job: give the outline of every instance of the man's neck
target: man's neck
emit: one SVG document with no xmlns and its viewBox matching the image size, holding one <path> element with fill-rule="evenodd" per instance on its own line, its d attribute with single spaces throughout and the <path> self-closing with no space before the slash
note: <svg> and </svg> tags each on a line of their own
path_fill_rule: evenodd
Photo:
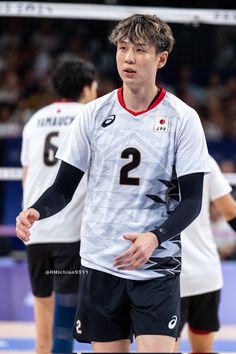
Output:
<svg viewBox="0 0 236 354">
<path fill-rule="evenodd" d="M 155 86 L 147 91 L 146 89 L 141 88 L 134 90 L 124 85 L 123 90 L 123 100 L 126 107 L 126 108 L 135 112 L 140 112 L 148 109 L 153 102 L 154 98 L 159 94 L 160 90 L 157 86 Z"/>
</svg>

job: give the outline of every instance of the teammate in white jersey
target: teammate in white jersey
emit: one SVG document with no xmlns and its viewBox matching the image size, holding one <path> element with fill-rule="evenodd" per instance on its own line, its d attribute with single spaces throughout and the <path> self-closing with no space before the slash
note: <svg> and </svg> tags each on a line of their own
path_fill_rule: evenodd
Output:
<svg viewBox="0 0 236 354">
<path fill-rule="evenodd" d="M 200 213 L 193 223 L 184 230 L 181 235 L 182 245 L 182 255 L 183 259 L 181 277 L 180 275 L 181 293 L 181 320 L 179 330 L 180 334 L 186 321 L 189 326 L 189 337 L 192 348 L 192 352 L 201 353 L 208 353 L 213 351 L 213 333 L 219 329 L 218 309 L 220 298 L 220 290 L 223 284 L 222 274 L 220 260 L 217 249 L 211 229 L 209 209 L 211 201 L 229 223 L 234 230 L 236 230 L 236 202 L 230 194 L 231 188 L 229 184 L 221 172 L 215 160 L 211 157 L 210 161 L 211 165 L 211 173 L 206 176 L 204 180 L 202 208 Z"/>
<path fill-rule="evenodd" d="M 78 277 L 80 266 L 80 256 L 79 258 L 81 220 L 86 190 L 86 178 L 83 178 L 82 182 L 77 190 L 71 204 L 57 215 L 36 224 L 32 227 L 31 238 L 26 245 L 32 290 L 34 295 L 36 330 L 36 353 L 67 353 L 72 352 L 72 329 L 77 299 Z M 91 64 L 80 59 L 72 59 L 61 63 L 54 72 L 53 83 L 59 100 L 41 109 L 34 114 L 24 128 L 21 158 L 23 167 L 24 201 L 24 208 L 29 207 L 40 196 L 41 192 L 52 184 L 58 171 L 59 163 L 55 156 L 58 146 L 73 120 L 82 109 L 84 104 L 96 98 L 96 90 L 95 71 Z"/>
<path fill-rule="evenodd" d="M 174 41 L 172 32 L 167 24 L 155 16 L 136 14 L 120 22 L 112 32 L 110 39 L 117 47 L 117 65 L 119 74 L 123 82 L 123 87 L 88 104 L 71 126 L 70 130 L 59 149 L 57 155 L 62 161 L 56 180 L 31 208 L 20 213 L 17 219 L 17 236 L 28 241 L 30 234 L 29 229 L 35 220 L 41 219 L 55 214 L 69 202 L 84 172 L 88 170 L 88 189 L 82 223 L 81 240 L 81 256 L 84 275 L 80 280 L 74 337 L 79 341 L 92 343 L 94 352 L 127 352 L 134 333 L 136 337 L 138 351 L 153 352 L 173 352 L 179 321 L 180 300 L 179 287 L 179 274 L 181 266 L 180 234 L 194 219 L 200 211 L 203 179 L 204 173 L 209 171 L 208 154 L 203 130 L 197 113 L 178 98 L 156 85 L 156 71 L 164 66 L 172 49 Z"/>
</svg>

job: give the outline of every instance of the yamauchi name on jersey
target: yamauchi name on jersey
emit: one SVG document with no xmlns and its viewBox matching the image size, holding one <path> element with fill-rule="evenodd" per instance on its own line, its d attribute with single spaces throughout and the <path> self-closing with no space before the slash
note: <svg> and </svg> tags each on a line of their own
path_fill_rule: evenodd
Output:
<svg viewBox="0 0 236 354">
<path fill-rule="evenodd" d="M 55 116 L 47 117 L 39 119 L 37 123 L 37 127 L 41 127 L 56 126 L 61 126 L 63 125 L 68 126 L 71 124 L 75 117 L 75 115 L 71 116 Z"/>
</svg>

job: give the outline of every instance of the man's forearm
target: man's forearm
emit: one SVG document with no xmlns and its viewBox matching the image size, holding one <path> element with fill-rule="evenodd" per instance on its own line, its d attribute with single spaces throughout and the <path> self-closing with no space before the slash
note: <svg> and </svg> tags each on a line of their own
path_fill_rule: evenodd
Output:
<svg viewBox="0 0 236 354">
<path fill-rule="evenodd" d="M 203 173 L 196 173 L 189 175 L 183 176 L 179 178 L 179 182 L 181 193 L 181 201 L 178 207 L 174 210 L 166 221 L 162 224 L 151 231 L 155 234 L 158 240 L 159 244 L 181 233 L 188 225 L 192 223 L 199 214 L 201 210 L 202 198 L 203 183 L 204 175 Z"/>
<path fill-rule="evenodd" d="M 80 170 L 69 164 L 62 162 L 55 180 L 52 186 L 47 189 L 40 197 L 31 207 L 37 210 L 40 215 L 39 219 L 43 219 L 51 216 L 57 213 L 65 207 L 71 200 L 78 185 L 84 174 L 84 172 Z"/>
</svg>

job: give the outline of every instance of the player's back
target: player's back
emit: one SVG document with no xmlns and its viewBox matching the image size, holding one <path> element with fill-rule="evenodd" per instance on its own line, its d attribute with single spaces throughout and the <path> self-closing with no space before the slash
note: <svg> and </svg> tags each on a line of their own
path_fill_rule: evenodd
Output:
<svg viewBox="0 0 236 354">
<path fill-rule="evenodd" d="M 47 106 L 41 109 L 34 114 L 26 125 L 23 132 L 23 140 L 21 157 L 22 165 L 27 167 L 27 175 L 24 188 L 24 209 L 33 204 L 37 199 L 53 182 L 57 173 L 60 163 L 55 157 L 57 149 L 63 137 L 67 131 L 70 125 L 84 105 L 76 102 L 68 102 L 58 101 Z M 30 243 L 59 242 L 73 242 L 79 240 L 80 227 L 83 204 L 86 188 L 86 183 L 84 178 L 67 208 L 56 215 L 33 226 L 32 230 Z"/>
</svg>

